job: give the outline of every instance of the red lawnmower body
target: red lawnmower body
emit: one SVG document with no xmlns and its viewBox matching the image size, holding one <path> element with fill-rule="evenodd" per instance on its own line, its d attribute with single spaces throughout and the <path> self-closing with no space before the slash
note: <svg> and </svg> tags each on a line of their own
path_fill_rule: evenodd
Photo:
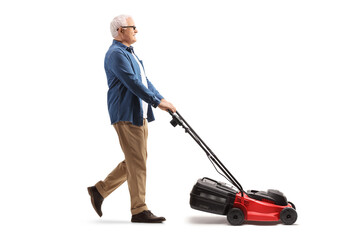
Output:
<svg viewBox="0 0 360 240">
<path fill-rule="evenodd" d="M 280 221 L 280 213 L 284 208 L 288 207 L 292 207 L 290 203 L 286 206 L 281 206 L 277 205 L 266 199 L 264 199 L 261 201 L 251 198 L 244 192 L 244 197 L 241 197 L 241 193 L 237 193 L 233 206 L 242 210 L 245 216 L 245 220 L 250 221 Z"/>
</svg>

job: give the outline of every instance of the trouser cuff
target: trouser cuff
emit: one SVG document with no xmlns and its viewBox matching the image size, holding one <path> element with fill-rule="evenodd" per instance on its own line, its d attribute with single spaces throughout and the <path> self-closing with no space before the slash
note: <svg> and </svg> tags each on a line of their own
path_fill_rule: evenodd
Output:
<svg viewBox="0 0 360 240">
<path fill-rule="evenodd" d="M 103 198 L 106 198 L 108 195 L 103 188 L 101 184 L 101 181 L 95 184 L 95 186 L 96 188 Z"/>
<path fill-rule="evenodd" d="M 135 215 L 149 209 L 147 207 L 146 205 L 135 209 L 131 209 L 132 216 L 133 215 Z"/>
</svg>

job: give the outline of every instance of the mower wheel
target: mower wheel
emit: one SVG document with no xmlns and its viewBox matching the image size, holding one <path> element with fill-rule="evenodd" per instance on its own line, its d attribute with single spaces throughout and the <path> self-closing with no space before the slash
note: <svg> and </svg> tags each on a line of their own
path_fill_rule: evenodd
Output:
<svg viewBox="0 0 360 240">
<path fill-rule="evenodd" d="M 297 213 L 295 209 L 288 207 L 286 208 L 284 208 L 280 213 L 280 219 L 282 223 L 286 225 L 290 225 L 296 222 L 297 218 Z"/>
<path fill-rule="evenodd" d="M 242 210 L 238 208 L 234 208 L 230 209 L 227 215 L 227 219 L 230 224 L 233 225 L 241 225 L 244 221 L 245 220 L 244 215 Z"/>
</svg>

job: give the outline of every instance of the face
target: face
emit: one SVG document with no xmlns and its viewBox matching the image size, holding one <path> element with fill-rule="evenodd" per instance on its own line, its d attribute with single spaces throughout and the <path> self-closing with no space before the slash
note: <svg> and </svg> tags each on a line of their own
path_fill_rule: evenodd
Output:
<svg viewBox="0 0 360 240">
<path fill-rule="evenodd" d="M 118 35 L 116 39 L 123 43 L 125 45 L 129 46 L 134 43 L 136 42 L 136 35 L 138 31 L 136 28 L 135 30 L 132 28 L 122 28 L 120 27 L 118 31 Z M 127 26 L 135 26 L 134 20 L 130 17 L 127 20 Z"/>
</svg>

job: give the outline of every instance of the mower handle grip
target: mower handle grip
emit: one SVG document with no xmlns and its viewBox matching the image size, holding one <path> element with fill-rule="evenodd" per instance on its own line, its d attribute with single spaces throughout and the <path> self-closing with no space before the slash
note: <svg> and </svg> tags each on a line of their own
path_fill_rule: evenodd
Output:
<svg viewBox="0 0 360 240">
<path fill-rule="evenodd" d="M 167 109 L 168 113 L 172 116 L 175 114 L 169 109 Z M 175 113 L 177 113 L 176 111 Z"/>
</svg>

